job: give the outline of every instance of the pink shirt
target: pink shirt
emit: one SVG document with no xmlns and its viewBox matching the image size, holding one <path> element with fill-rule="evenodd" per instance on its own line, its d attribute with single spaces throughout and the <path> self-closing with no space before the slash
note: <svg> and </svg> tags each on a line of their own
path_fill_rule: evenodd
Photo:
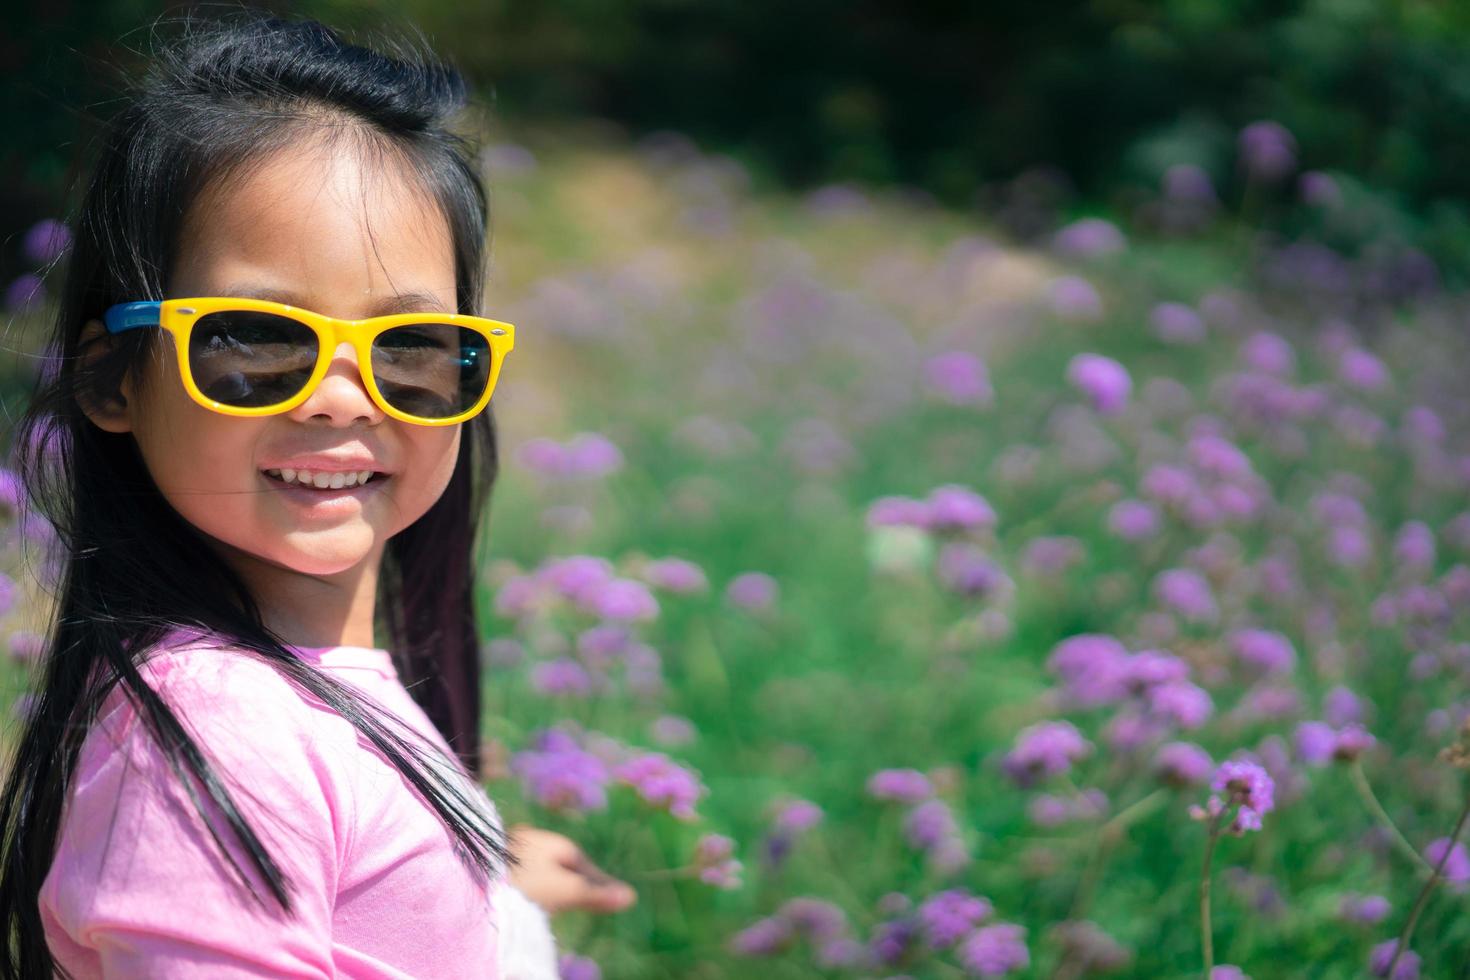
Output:
<svg viewBox="0 0 1470 980">
<path fill-rule="evenodd" d="M 79 978 L 305 977 L 554 980 L 556 952 L 545 915 L 500 874 L 487 890 L 453 853 L 453 837 L 417 791 L 349 723 L 252 654 L 191 633 L 178 633 L 149 656 L 139 670 L 194 734 L 245 818 L 294 886 L 295 916 L 284 913 L 228 829 L 220 838 L 266 903 L 255 903 L 215 845 L 188 795 L 119 689 L 112 691 L 85 739 L 64 808 L 56 855 L 38 898 L 48 943 L 55 959 Z M 446 754 L 450 748 L 400 682 L 388 650 L 342 646 L 292 650 L 375 699 Z M 501 825 L 493 804 L 477 785 L 471 790 Z M 217 827 L 228 827 L 200 789 Z"/>
</svg>

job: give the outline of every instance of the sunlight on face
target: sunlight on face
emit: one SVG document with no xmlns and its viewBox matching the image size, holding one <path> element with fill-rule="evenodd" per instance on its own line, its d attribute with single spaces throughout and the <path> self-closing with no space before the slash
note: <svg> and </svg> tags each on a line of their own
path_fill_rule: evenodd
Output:
<svg viewBox="0 0 1470 980">
<path fill-rule="evenodd" d="M 419 426 L 388 418 L 368 396 L 351 346 L 340 345 L 327 376 L 308 400 L 288 413 L 255 419 L 224 416 L 192 402 L 183 388 L 174 351 L 169 344 L 131 414 L 132 429 L 147 467 L 166 499 L 183 517 L 232 552 L 300 573 L 324 577 L 351 569 L 380 552 L 387 539 L 412 524 L 438 500 L 453 474 L 460 443 L 460 426 Z M 379 314 L 394 294 L 416 292 L 433 296 L 435 309 L 456 311 L 455 268 L 450 230 L 440 210 L 407 173 L 391 166 L 377 174 L 364 168 L 349 144 L 335 150 L 311 143 L 279 152 L 246 182 L 199 201 L 186 218 L 179 257 L 168 287 L 172 297 L 238 295 L 231 287 L 248 284 L 294 295 L 294 305 L 339 318 L 358 319 Z M 354 498 L 327 503 L 268 477 L 263 471 L 299 456 L 363 457 L 388 478 L 375 478 Z"/>
</svg>

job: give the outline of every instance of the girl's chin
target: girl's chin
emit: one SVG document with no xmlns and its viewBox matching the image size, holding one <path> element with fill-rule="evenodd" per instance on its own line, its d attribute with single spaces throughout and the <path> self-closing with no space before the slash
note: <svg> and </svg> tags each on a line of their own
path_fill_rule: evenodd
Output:
<svg viewBox="0 0 1470 980">
<path fill-rule="evenodd" d="M 272 548 L 263 552 L 257 546 L 242 549 L 258 560 L 287 572 L 318 577 L 332 576 L 353 571 L 374 554 L 377 535 L 370 527 L 348 529 L 344 528 L 312 533 L 293 532 L 288 534 Z"/>
</svg>

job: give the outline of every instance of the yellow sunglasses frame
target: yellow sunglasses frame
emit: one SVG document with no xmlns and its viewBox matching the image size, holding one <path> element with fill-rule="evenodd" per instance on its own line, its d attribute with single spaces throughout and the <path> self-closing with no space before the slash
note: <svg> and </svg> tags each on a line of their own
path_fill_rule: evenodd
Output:
<svg viewBox="0 0 1470 980">
<path fill-rule="evenodd" d="M 429 312 L 413 312 L 349 321 L 269 300 L 226 297 L 191 297 L 144 304 L 123 304 L 134 307 L 157 307 L 157 325 L 173 335 L 183 385 L 190 397 L 200 405 L 223 414 L 240 417 L 263 417 L 290 411 L 310 398 L 327 374 L 339 344 L 350 343 L 357 354 L 359 371 L 370 397 L 388 416 L 407 423 L 437 426 L 455 425 L 474 417 L 490 402 L 504 359 L 514 348 L 515 327 L 512 323 L 470 315 Z M 320 340 L 318 360 L 302 391 L 278 405 L 253 407 L 230 406 L 207 397 L 196 384 L 189 364 L 189 342 L 195 324 L 205 315 L 232 310 L 245 310 L 283 315 L 308 326 Z M 424 323 L 447 323 L 471 329 L 487 338 L 492 354 L 491 372 L 485 392 L 472 407 L 457 415 L 441 420 L 412 416 L 390 405 L 378 387 L 372 369 L 372 341 L 391 328 Z M 109 321 L 111 331 L 144 325 L 131 310 L 116 327 Z"/>
</svg>

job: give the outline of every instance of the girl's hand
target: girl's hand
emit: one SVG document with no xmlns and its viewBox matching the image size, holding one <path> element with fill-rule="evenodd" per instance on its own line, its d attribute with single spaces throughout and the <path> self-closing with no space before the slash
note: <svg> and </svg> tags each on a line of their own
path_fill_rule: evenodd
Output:
<svg viewBox="0 0 1470 980">
<path fill-rule="evenodd" d="M 601 913 L 619 912 L 636 901 L 636 893 L 630 885 L 606 874 L 589 859 L 575 842 L 561 834 L 525 824 L 518 824 L 509 829 L 511 851 L 521 863 L 510 872 L 510 882 L 550 915 L 571 909 Z"/>
</svg>

